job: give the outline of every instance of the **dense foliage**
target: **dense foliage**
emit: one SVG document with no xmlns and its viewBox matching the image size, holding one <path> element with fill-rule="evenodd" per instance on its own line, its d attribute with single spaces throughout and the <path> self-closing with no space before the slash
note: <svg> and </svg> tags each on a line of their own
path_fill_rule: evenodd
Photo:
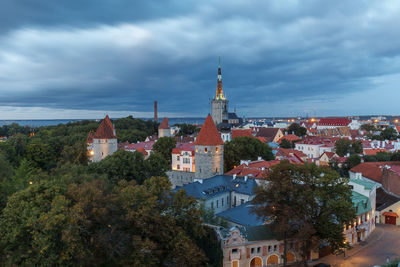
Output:
<svg viewBox="0 0 400 267">
<path fill-rule="evenodd" d="M 202 225 L 203 211 L 197 206 L 197 202 L 182 191 L 171 193 L 169 180 L 165 177 L 165 172 L 169 167 L 169 163 L 161 152 L 151 154 L 147 160 L 138 152 L 118 151 L 97 163 L 88 164 L 87 159 L 86 139 L 89 131 L 95 131 L 99 124 L 93 121 L 82 121 L 63 125 L 41 127 L 34 129 L 14 126 L 0 127 L 1 133 L 9 137 L 7 141 L 0 143 L 0 258 L 0 266 L 184 266 L 205 266 L 209 262 L 218 267 L 222 261 L 222 252 L 216 239 L 215 233 Z M 125 141 L 143 140 L 148 135 L 154 134 L 158 124 L 129 117 L 112 121 L 116 125 L 118 137 Z"/>
<path fill-rule="evenodd" d="M 189 136 L 196 132 L 200 131 L 200 128 L 195 125 L 191 124 L 183 123 L 185 124 L 177 124 L 173 125 L 176 126 L 180 129 L 177 135 L 180 136 Z"/>
<path fill-rule="evenodd" d="M 301 137 L 306 135 L 307 133 L 307 129 L 305 127 L 301 127 L 298 123 L 293 123 L 288 127 L 287 132 L 290 134 L 295 134 L 297 136 Z"/>
<path fill-rule="evenodd" d="M 251 137 L 238 137 L 224 144 L 224 167 L 225 171 L 228 171 L 240 164 L 240 160 L 256 160 L 260 157 L 265 160 L 270 160 L 274 159 L 271 147 L 267 144 L 263 143 L 259 140 Z"/>
<path fill-rule="evenodd" d="M 335 144 L 335 148 L 336 154 L 337 154 L 341 157 L 345 156 L 348 154 L 359 154 L 363 152 L 363 148 L 362 143 L 361 141 L 352 141 L 348 139 L 344 138 L 337 140 Z"/>
<path fill-rule="evenodd" d="M 355 218 L 355 212 L 351 198 L 351 190 L 345 178 L 341 178 L 338 173 L 326 167 L 318 167 L 314 164 L 297 165 L 291 164 L 286 160 L 274 166 L 268 174 L 266 178 L 269 182 L 268 186 L 257 188 L 255 197 L 253 201 L 255 205 L 254 210 L 259 216 L 265 219 L 275 218 L 275 232 L 284 238 L 284 251 L 283 255 L 286 255 L 286 240 L 289 238 L 294 238 L 300 241 L 303 261 L 307 266 L 307 254 L 311 249 L 318 248 L 322 242 L 328 243 L 334 251 L 344 247 L 344 242 L 343 229 L 344 225 L 352 223 Z M 285 265 L 286 260 L 284 256 Z"/>
</svg>

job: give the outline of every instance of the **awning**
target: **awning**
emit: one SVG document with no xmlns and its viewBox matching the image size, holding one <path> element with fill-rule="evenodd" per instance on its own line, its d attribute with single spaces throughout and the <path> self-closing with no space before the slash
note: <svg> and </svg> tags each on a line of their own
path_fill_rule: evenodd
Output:
<svg viewBox="0 0 400 267">
<path fill-rule="evenodd" d="M 395 212 L 384 212 L 383 215 L 386 216 L 396 217 L 396 218 L 400 216 Z"/>
</svg>

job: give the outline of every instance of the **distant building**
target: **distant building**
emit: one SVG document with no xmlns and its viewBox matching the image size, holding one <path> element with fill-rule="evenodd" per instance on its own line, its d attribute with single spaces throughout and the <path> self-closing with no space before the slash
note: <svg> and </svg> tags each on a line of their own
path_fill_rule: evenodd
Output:
<svg viewBox="0 0 400 267">
<path fill-rule="evenodd" d="M 264 137 L 268 143 L 269 142 L 277 143 L 284 135 L 281 129 L 279 128 L 273 128 L 257 127 L 259 128 L 255 128 L 256 133 L 256 137 Z"/>
<path fill-rule="evenodd" d="M 168 118 L 166 117 L 165 116 L 161 124 L 159 125 L 158 130 L 158 138 L 165 137 L 171 137 L 171 130 L 169 124 Z"/>
<path fill-rule="evenodd" d="M 113 125 L 108 115 L 103 119 L 94 135 L 90 144 L 89 139 L 91 133 L 89 133 L 88 140 L 88 148 L 91 144 L 91 150 L 89 152 L 89 159 L 93 162 L 98 162 L 117 151 L 117 138 L 115 130 Z"/>
<path fill-rule="evenodd" d="M 219 132 L 218 131 L 211 116 L 208 115 L 196 139 L 195 144 L 195 161 L 196 159 L 195 178 L 198 179 L 204 179 L 223 174 L 224 163 L 223 162 L 223 153 L 224 143 Z"/>
<path fill-rule="evenodd" d="M 253 199 L 255 194 L 254 190 L 257 186 L 256 182 L 253 178 L 231 176 L 223 175 L 219 175 L 206 179 L 200 180 L 175 188 L 176 191 L 183 189 L 186 191 L 187 195 L 194 197 L 198 202 L 203 204 L 205 208 L 214 210 L 215 214 L 222 212 L 234 207 L 239 206 Z"/>
<path fill-rule="evenodd" d="M 223 122 L 228 122 L 228 101 L 223 93 L 222 81 L 221 66 L 219 63 L 218 70 L 217 85 L 216 94 L 215 96 L 211 102 L 211 112 L 212 118 L 215 124 L 217 125 Z"/>
</svg>

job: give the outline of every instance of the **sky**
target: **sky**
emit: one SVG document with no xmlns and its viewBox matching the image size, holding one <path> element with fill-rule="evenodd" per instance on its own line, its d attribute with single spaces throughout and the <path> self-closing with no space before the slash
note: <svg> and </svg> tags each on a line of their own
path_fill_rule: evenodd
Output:
<svg viewBox="0 0 400 267">
<path fill-rule="evenodd" d="M 0 119 L 55 119 L 102 118 L 106 113 L 113 117 L 132 115 L 136 117 L 153 117 L 153 100 L 158 100 L 159 116 L 180 117 L 205 117 L 210 111 L 209 101 L 215 94 L 219 56 L 221 60 L 224 92 L 229 100 L 229 110 L 236 109 L 239 116 L 253 117 L 292 116 L 338 116 L 380 114 L 399 114 L 400 82 L 400 0 L 377 1 L 363 0 L 341 1 L 293 0 L 212 0 L 208 1 L 180 0 L 134 0 L 71 0 L 65 1 L 43 0 L 1 0 L 0 5 Z"/>
</svg>

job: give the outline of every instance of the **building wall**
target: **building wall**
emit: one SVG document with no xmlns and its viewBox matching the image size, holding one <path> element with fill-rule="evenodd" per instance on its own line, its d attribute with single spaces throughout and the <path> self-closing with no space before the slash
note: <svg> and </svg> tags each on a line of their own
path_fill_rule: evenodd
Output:
<svg viewBox="0 0 400 267">
<path fill-rule="evenodd" d="M 172 185 L 172 189 L 176 187 L 177 186 L 182 186 L 185 184 L 192 183 L 194 180 L 194 176 L 195 176 L 194 172 L 186 172 L 182 171 L 170 170 L 171 171 L 167 171 L 166 173 Z"/>
<path fill-rule="evenodd" d="M 182 171 L 189 172 L 194 172 L 195 170 L 195 159 L 191 151 L 183 151 L 179 154 L 172 154 L 172 158 L 171 165 L 172 170 Z"/>
<path fill-rule="evenodd" d="M 109 155 L 111 155 L 115 152 L 117 151 L 117 139 L 93 139 L 93 143 L 92 146 L 94 154 L 92 160 L 94 162 L 98 162 L 100 161 Z"/>
<path fill-rule="evenodd" d="M 171 137 L 171 129 L 167 128 L 169 129 L 160 129 L 159 127 L 158 132 L 158 136 L 159 138 L 164 137 Z"/>
<path fill-rule="evenodd" d="M 196 164 L 195 173 L 195 178 L 202 179 L 209 178 L 216 175 L 223 175 L 223 146 L 209 146 L 195 145 L 195 166 Z"/>
<path fill-rule="evenodd" d="M 359 239 L 361 241 L 365 240 L 374 229 L 375 227 L 375 219 L 376 218 L 372 217 L 372 213 L 373 212 L 369 211 L 368 212 L 357 216 L 356 220 L 353 225 L 348 226 L 344 228 L 345 243 L 346 242 L 347 242 L 351 245 L 357 244 Z M 360 230 L 365 228 L 365 231 Z"/>
<path fill-rule="evenodd" d="M 226 100 L 217 100 L 213 99 L 211 103 L 211 115 L 215 124 L 217 125 L 221 123 L 225 120 L 228 120 L 228 101 Z"/>
<path fill-rule="evenodd" d="M 385 215 L 384 217 L 383 213 L 388 212 L 394 212 L 400 215 L 400 201 L 384 209 L 378 213 L 377 211 L 377 213 L 378 219 L 379 217 L 379 222 L 384 224 L 385 222 Z M 396 218 L 396 225 L 400 225 L 400 218 Z"/>
<path fill-rule="evenodd" d="M 301 151 L 305 154 L 306 154 L 308 158 L 319 158 L 320 156 L 320 151 L 319 147 L 322 145 L 312 145 L 308 144 L 296 143 L 295 145 L 295 149 Z"/>
<path fill-rule="evenodd" d="M 400 196 L 400 176 L 395 172 L 391 170 L 390 171 L 390 167 L 386 168 L 383 168 L 382 179 L 382 186 L 389 192 L 398 196 Z"/>
<path fill-rule="evenodd" d="M 230 267 L 235 266 L 233 262 L 237 262 L 237 266 L 240 267 L 244 266 L 246 267 L 251 266 L 251 261 L 258 257 L 261 262 L 262 266 L 271 266 L 267 262 L 270 257 L 277 259 L 279 264 L 283 264 L 283 241 L 273 240 L 265 240 L 245 243 L 235 245 L 235 244 L 228 245 L 223 247 L 223 267 Z M 288 241 L 288 253 L 291 253 L 294 257 L 294 262 L 302 260 L 299 254 L 299 244 L 294 241 Z"/>
<path fill-rule="evenodd" d="M 229 191 L 225 193 L 221 194 L 212 198 L 205 200 L 204 203 L 205 208 L 212 209 L 214 209 L 214 213 L 216 214 L 224 211 L 229 209 L 231 200 Z"/>
<path fill-rule="evenodd" d="M 239 206 L 240 205 L 244 204 L 249 201 L 251 201 L 254 197 L 255 196 L 250 196 L 245 194 L 241 194 L 236 192 L 232 192 L 231 197 L 231 207 Z M 236 203 L 235 201 L 236 199 Z"/>
</svg>

